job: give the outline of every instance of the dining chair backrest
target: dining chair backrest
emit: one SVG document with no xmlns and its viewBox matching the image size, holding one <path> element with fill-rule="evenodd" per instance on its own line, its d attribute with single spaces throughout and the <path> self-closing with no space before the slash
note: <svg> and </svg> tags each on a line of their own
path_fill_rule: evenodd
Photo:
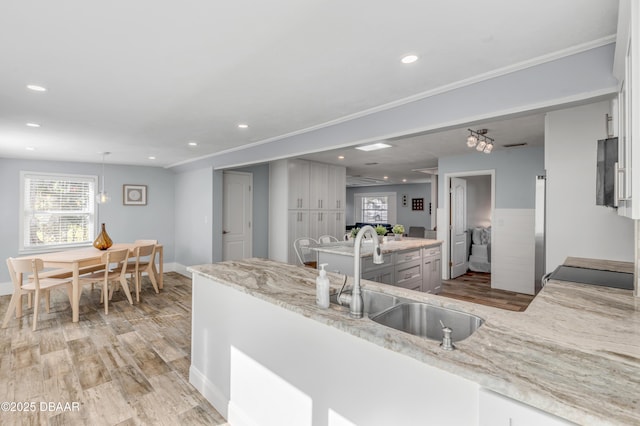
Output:
<svg viewBox="0 0 640 426">
<path fill-rule="evenodd" d="M 408 235 L 409 237 L 424 238 L 425 236 L 425 227 L 422 227 L 410 226 Z"/>
<path fill-rule="evenodd" d="M 315 261 L 315 253 L 310 249 L 313 247 L 318 247 L 318 241 L 314 240 L 316 239 L 305 237 L 299 238 L 294 241 L 294 249 L 299 260 L 302 265 Z"/>
<path fill-rule="evenodd" d="M 148 257 L 148 261 L 150 262 L 154 261 L 155 255 L 156 245 L 154 243 L 147 245 L 141 245 L 136 247 L 134 256 L 135 258 L 136 265 L 140 264 L 142 259 Z"/>
<path fill-rule="evenodd" d="M 152 244 L 156 245 L 158 244 L 158 240 L 153 240 L 143 239 L 141 240 L 136 240 L 135 239 L 134 244 L 139 245 L 147 245 Z"/>
<path fill-rule="evenodd" d="M 127 261 L 129 257 L 129 249 L 123 249 L 119 250 L 113 250 L 107 251 L 102 254 L 101 262 L 106 265 L 106 268 L 109 269 L 111 264 L 118 264 L 123 263 Z"/>
<path fill-rule="evenodd" d="M 336 237 L 326 234 L 328 235 L 323 235 L 318 238 L 319 243 L 322 244 L 328 244 L 333 242 L 337 242 L 339 241 Z"/>
<path fill-rule="evenodd" d="M 42 259 L 36 258 L 37 259 L 29 258 L 25 259 L 9 258 L 7 262 L 9 267 L 9 271 L 14 282 L 14 286 L 21 287 L 22 283 L 20 279 L 20 273 L 24 278 L 24 274 L 32 274 L 36 288 L 39 287 L 39 279 L 38 272 L 44 268 Z"/>
</svg>

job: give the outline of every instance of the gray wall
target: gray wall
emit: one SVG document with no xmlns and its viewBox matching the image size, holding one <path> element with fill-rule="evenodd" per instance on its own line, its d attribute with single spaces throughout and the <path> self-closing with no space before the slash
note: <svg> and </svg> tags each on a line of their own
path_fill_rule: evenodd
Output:
<svg viewBox="0 0 640 426">
<path fill-rule="evenodd" d="M 98 206 L 98 222 L 106 223 L 107 232 L 115 242 L 131 242 L 137 239 L 157 239 L 164 245 L 164 262 L 174 262 L 174 173 L 170 170 L 152 167 L 105 165 L 105 188 L 112 200 L 107 204 Z M 101 164 L 68 162 L 36 161 L 0 158 L 0 242 L 0 282 L 6 282 L 10 280 L 4 259 L 18 255 L 19 239 L 19 229 L 20 171 L 30 171 L 92 175 L 101 175 L 102 169 Z M 122 184 L 143 184 L 148 186 L 148 204 L 144 206 L 123 206 L 122 201 Z"/>
<path fill-rule="evenodd" d="M 425 183 L 423 184 L 384 185 L 376 186 L 354 187 L 347 188 L 346 195 L 346 225 L 353 225 L 356 221 L 354 217 L 354 194 L 359 193 L 369 193 L 392 192 L 397 193 L 397 223 L 404 225 L 406 232 L 410 226 L 423 226 L 429 230 L 431 217 L 429 213 L 430 192 L 431 184 Z M 411 202 L 411 198 L 424 198 L 424 211 L 412 211 Z M 407 206 L 402 206 L 402 195 L 407 195 Z"/>
<path fill-rule="evenodd" d="M 175 193 L 175 261 L 183 266 L 187 266 L 212 262 L 213 256 L 212 239 L 213 219 L 213 205 L 212 201 L 213 183 L 213 169 L 210 167 L 176 174 L 174 179 Z"/>
<path fill-rule="evenodd" d="M 509 149 L 497 149 L 490 154 L 479 153 L 475 151 L 465 155 L 441 158 L 438 163 L 439 175 L 439 193 L 438 202 L 440 206 L 444 206 L 446 202 L 445 198 L 444 187 L 446 183 L 444 178 L 447 173 L 490 170 L 495 170 L 495 207 L 507 209 L 530 209 L 535 207 L 535 176 L 544 173 L 544 147 L 524 147 Z"/>
<path fill-rule="evenodd" d="M 471 176 L 462 178 L 467 181 L 467 224 L 469 228 L 479 226 L 487 226 L 491 225 L 491 176 L 487 175 L 480 176 Z"/>
</svg>

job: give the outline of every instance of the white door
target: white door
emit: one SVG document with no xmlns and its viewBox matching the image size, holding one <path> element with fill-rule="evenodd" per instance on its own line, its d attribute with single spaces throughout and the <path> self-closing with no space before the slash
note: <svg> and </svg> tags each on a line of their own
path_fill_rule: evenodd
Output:
<svg viewBox="0 0 640 426">
<path fill-rule="evenodd" d="M 467 184 L 466 180 L 458 178 L 451 178 L 451 190 L 450 194 L 451 206 L 451 213 L 450 224 L 451 234 L 450 238 L 451 244 L 451 265 L 450 278 L 453 279 L 466 273 L 468 268 L 467 237 L 467 218 L 466 214 L 467 194 Z"/>
<path fill-rule="evenodd" d="M 223 205 L 223 260 L 234 260 L 252 257 L 252 174 L 248 173 L 232 172 L 224 172 L 223 177 L 224 184 Z"/>
</svg>

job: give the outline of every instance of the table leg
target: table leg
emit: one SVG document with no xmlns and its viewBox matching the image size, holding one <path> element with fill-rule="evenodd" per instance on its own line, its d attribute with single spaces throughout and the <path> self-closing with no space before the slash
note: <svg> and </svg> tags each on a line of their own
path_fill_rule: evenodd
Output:
<svg viewBox="0 0 640 426">
<path fill-rule="evenodd" d="M 79 304 L 80 296 L 79 273 L 79 265 L 76 261 L 73 264 L 73 270 L 72 293 L 73 298 L 72 303 L 72 322 L 79 322 Z"/>
<path fill-rule="evenodd" d="M 158 283 L 159 289 L 163 289 L 163 248 L 161 247 L 159 251 L 159 276 L 157 281 Z"/>
</svg>

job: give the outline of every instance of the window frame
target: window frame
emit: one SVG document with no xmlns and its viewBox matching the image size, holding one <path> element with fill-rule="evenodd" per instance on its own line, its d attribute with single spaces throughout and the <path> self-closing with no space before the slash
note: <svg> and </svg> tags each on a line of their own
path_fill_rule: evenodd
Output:
<svg viewBox="0 0 640 426">
<path fill-rule="evenodd" d="M 354 223 L 358 222 L 367 223 L 373 223 L 363 221 L 362 198 L 387 197 L 387 218 L 388 222 L 376 222 L 379 223 L 387 223 L 392 225 L 396 223 L 397 213 L 397 192 L 373 192 L 369 193 L 354 193 Z"/>
<path fill-rule="evenodd" d="M 97 203 L 94 196 L 97 194 L 99 180 L 97 175 L 89 175 L 66 173 L 57 173 L 34 171 L 20 171 L 19 222 L 19 228 L 18 233 L 19 241 L 18 252 L 21 254 L 31 254 L 58 251 L 65 249 L 91 246 L 93 241 L 92 235 L 96 235 L 98 228 L 98 212 Z M 34 247 L 25 246 L 25 220 L 27 217 L 25 206 L 25 200 L 26 196 L 25 192 L 27 179 L 33 179 L 36 178 L 47 179 L 68 180 L 80 179 L 88 181 L 91 185 L 91 189 L 89 193 L 90 200 L 89 204 L 91 208 L 90 214 L 89 235 L 89 240 L 77 243 L 57 244 L 46 245 Z"/>
</svg>

